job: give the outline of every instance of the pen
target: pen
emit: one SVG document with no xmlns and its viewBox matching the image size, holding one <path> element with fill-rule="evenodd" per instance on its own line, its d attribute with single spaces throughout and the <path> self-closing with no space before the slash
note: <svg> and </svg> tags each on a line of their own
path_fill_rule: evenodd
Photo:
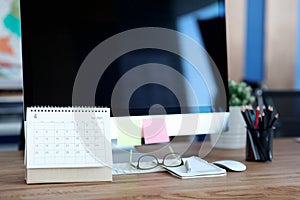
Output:
<svg viewBox="0 0 300 200">
<path fill-rule="evenodd" d="M 266 123 L 266 126 L 269 126 L 271 117 L 272 117 L 273 109 L 273 107 L 269 105 L 268 108 L 267 110 L 266 108 L 266 121 L 265 119 Z"/>
<path fill-rule="evenodd" d="M 188 160 L 185 161 L 186 173 L 191 173 L 191 168 L 189 164 Z"/>
<path fill-rule="evenodd" d="M 262 114 L 263 110 L 263 105 L 264 107 L 263 102 L 264 102 L 263 97 L 263 93 L 262 89 L 257 89 L 256 92 L 257 99 L 258 103 L 258 107 L 259 107 L 260 114 Z"/>
<path fill-rule="evenodd" d="M 276 114 L 275 115 L 270 124 L 269 123 L 269 127 L 273 127 L 274 124 L 277 119 L 278 119 L 279 115 L 278 113 Z"/>
<path fill-rule="evenodd" d="M 262 132 L 265 128 L 266 130 L 267 125 L 266 127 L 265 113 L 263 112 L 261 115 L 261 120 L 262 118 L 261 123 L 261 125 L 260 128 Z"/>
</svg>

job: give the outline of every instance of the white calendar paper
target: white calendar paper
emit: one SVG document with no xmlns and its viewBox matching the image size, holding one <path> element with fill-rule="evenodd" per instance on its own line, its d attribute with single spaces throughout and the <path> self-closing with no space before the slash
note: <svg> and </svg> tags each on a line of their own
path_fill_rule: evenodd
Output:
<svg viewBox="0 0 300 200">
<path fill-rule="evenodd" d="M 26 119 L 26 162 L 27 168 L 71 168 L 94 167 L 112 167 L 112 154 L 110 134 L 109 128 L 110 112 L 109 108 L 94 108 L 90 107 L 86 108 L 66 107 L 67 108 L 43 107 L 33 107 L 31 108 L 27 108 Z"/>
</svg>

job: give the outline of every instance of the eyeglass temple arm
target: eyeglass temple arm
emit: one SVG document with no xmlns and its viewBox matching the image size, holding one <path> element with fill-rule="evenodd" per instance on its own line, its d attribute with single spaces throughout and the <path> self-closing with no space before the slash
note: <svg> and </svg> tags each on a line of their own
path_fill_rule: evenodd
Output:
<svg viewBox="0 0 300 200">
<path fill-rule="evenodd" d="M 132 163 L 132 157 L 133 153 L 131 148 L 130 151 L 130 153 L 129 162 Z"/>
</svg>

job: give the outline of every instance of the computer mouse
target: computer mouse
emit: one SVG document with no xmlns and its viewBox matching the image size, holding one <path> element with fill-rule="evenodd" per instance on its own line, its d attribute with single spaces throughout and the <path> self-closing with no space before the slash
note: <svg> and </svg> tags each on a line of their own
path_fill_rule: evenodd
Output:
<svg viewBox="0 0 300 200">
<path fill-rule="evenodd" d="M 226 169 L 224 170 L 238 172 L 245 171 L 246 169 L 246 165 L 238 161 L 230 160 L 218 160 L 220 161 L 211 162 L 214 164 L 220 167 Z"/>
</svg>

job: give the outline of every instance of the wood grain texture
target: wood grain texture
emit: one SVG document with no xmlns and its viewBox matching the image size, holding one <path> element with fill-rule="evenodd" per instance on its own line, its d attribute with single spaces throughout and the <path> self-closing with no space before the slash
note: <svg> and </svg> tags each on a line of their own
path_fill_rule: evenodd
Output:
<svg viewBox="0 0 300 200">
<path fill-rule="evenodd" d="M 27 185 L 24 180 L 23 152 L 0 152 L 0 159 L 1 166 L 0 171 L 0 199 L 86 199 L 188 199 L 252 199 L 256 198 L 261 199 L 300 199 L 300 143 L 295 142 L 294 138 L 274 139 L 274 158 L 272 162 L 245 162 L 245 153 L 243 149 L 239 150 L 230 150 L 214 149 L 205 159 L 209 161 L 213 161 L 221 159 L 231 159 L 241 161 L 247 165 L 247 170 L 244 172 L 228 172 L 227 176 L 223 177 L 217 177 L 181 180 L 164 172 L 148 174 L 128 175 L 118 175 L 113 177 L 113 182 L 63 183 L 65 184 L 47 184 Z"/>
</svg>

